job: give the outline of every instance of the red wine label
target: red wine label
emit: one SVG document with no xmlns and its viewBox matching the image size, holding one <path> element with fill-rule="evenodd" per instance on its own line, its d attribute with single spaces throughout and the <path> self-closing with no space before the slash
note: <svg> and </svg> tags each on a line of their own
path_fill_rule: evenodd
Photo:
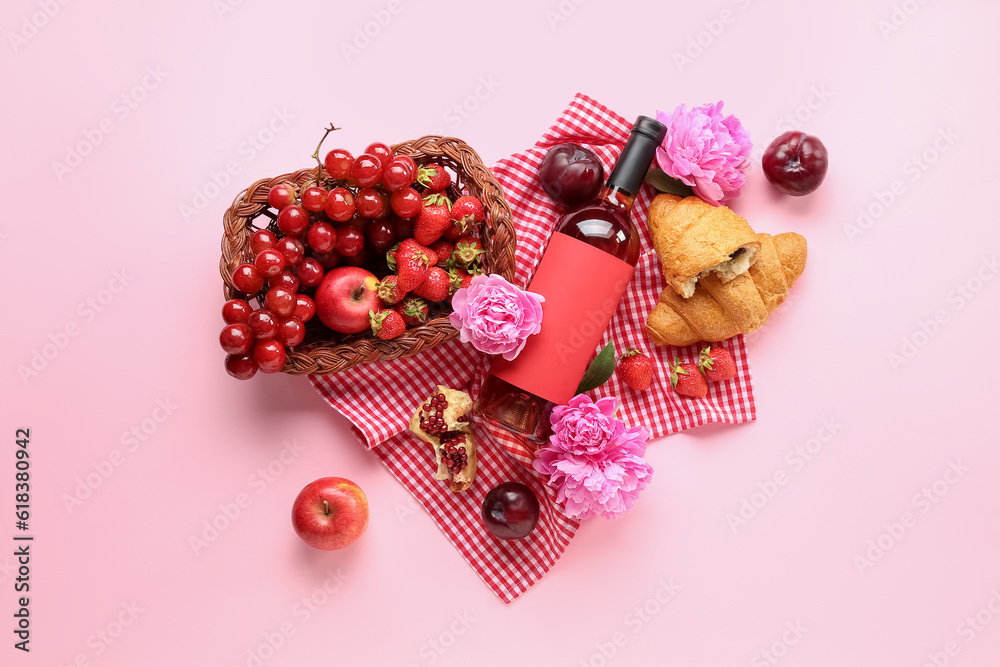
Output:
<svg viewBox="0 0 1000 667">
<path fill-rule="evenodd" d="M 565 404 L 572 398 L 635 271 L 633 266 L 584 242 L 561 233 L 554 233 L 528 289 L 544 296 L 541 332 L 528 338 L 526 345 L 512 362 L 496 356 L 490 372 L 520 389 L 558 404 Z"/>
</svg>

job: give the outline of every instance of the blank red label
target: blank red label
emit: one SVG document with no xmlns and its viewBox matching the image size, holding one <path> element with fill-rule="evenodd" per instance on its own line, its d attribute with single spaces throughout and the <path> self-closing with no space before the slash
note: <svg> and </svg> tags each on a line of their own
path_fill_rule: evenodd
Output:
<svg viewBox="0 0 1000 667">
<path fill-rule="evenodd" d="M 573 395 L 608 326 L 634 273 L 633 266 L 583 242 L 561 233 L 554 233 L 528 289 L 545 297 L 541 332 L 530 337 L 518 357 L 509 362 L 500 357 L 494 358 L 491 373 L 521 389 L 557 404 L 566 404 Z"/>
</svg>

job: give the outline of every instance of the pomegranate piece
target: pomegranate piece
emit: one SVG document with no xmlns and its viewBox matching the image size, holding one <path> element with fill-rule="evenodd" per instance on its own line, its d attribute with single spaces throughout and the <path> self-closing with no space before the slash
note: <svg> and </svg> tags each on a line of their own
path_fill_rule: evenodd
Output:
<svg viewBox="0 0 1000 667">
<path fill-rule="evenodd" d="M 469 488 L 474 481 L 477 462 L 475 445 L 471 432 L 470 412 L 472 407 L 471 397 L 463 392 L 439 385 L 436 391 L 418 406 L 410 421 L 410 430 L 422 440 L 433 445 L 437 467 L 436 479 L 449 481 L 449 487 L 454 492 L 462 492 Z"/>
<path fill-rule="evenodd" d="M 431 397 L 428 401 L 421 405 L 419 427 L 431 435 L 442 437 L 448 430 L 444 415 L 444 411 L 448 406 L 447 400 L 444 394 L 439 392 Z"/>
</svg>

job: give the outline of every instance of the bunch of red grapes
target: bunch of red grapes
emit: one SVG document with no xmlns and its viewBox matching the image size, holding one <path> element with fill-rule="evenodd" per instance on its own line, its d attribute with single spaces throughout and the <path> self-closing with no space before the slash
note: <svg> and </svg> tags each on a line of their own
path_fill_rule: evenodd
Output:
<svg viewBox="0 0 1000 667">
<path fill-rule="evenodd" d="M 246 297 L 230 299 L 222 308 L 226 325 L 219 336 L 228 373 L 239 379 L 248 379 L 258 372 L 277 373 L 285 366 L 287 350 L 301 344 L 306 336 L 306 324 L 318 311 L 313 296 L 327 273 L 339 266 L 363 267 L 379 277 L 380 311 L 372 321 L 372 334 L 384 338 L 397 336 L 408 326 L 418 326 L 454 292 L 480 271 L 482 249 L 476 227 L 484 218 L 482 203 L 467 194 L 452 202 L 448 194 L 460 195 L 452 185 L 451 175 L 436 163 L 418 165 L 409 155 L 395 155 L 387 144 L 372 143 L 356 158 L 344 148 L 329 151 L 317 176 L 300 191 L 293 183 L 281 183 L 270 188 L 267 202 L 276 212 L 267 228 L 255 230 L 249 244 L 254 261 L 240 264 L 232 274 L 232 285 Z M 396 289 L 396 251 L 401 241 L 413 239 L 415 226 L 426 245 L 416 244 L 428 259 L 427 274 L 437 272 L 422 293 L 419 285 L 406 295 Z M 430 245 L 426 230 L 432 225 L 440 227 L 441 207 L 446 207 L 445 222 L 449 227 L 432 232 L 439 239 Z M 316 339 L 332 339 L 339 335 L 330 329 L 321 329 Z M 442 272 L 447 273 L 447 288 L 441 293 Z M 310 327 L 322 328 L 319 316 Z"/>
</svg>

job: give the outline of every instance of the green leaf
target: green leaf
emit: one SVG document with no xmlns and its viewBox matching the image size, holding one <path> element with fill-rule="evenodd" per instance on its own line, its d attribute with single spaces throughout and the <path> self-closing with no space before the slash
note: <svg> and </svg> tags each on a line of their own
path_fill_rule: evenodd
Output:
<svg viewBox="0 0 1000 667">
<path fill-rule="evenodd" d="M 658 166 L 654 164 L 647 173 L 646 177 L 646 181 L 660 192 L 677 195 L 683 197 L 694 195 L 694 189 L 677 179 L 669 176 Z"/>
<path fill-rule="evenodd" d="M 609 342 L 601 351 L 589 365 L 575 393 L 580 394 L 596 388 L 604 384 L 611 376 L 614 372 L 616 355 L 613 342 Z"/>
</svg>

